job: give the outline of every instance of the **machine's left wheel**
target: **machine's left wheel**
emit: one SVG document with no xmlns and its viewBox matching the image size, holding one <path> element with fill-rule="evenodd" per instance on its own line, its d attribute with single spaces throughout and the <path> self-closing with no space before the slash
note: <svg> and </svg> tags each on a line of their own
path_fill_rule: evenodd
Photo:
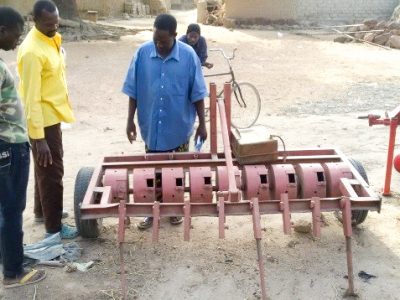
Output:
<svg viewBox="0 0 400 300">
<path fill-rule="evenodd" d="M 368 214 L 368 210 L 353 210 L 352 213 L 352 222 L 354 225 L 358 225 L 365 221 L 365 218 L 366 220 Z M 365 170 L 362 164 L 358 161 L 354 159 L 350 158 L 349 161 L 360 174 L 366 182 L 366 183 L 370 184 Z"/>
<path fill-rule="evenodd" d="M 92 176 L 95 168 L 89 167 L 82 167 L 79 171 L 76 177 L 75 183 L 74 194 L 74 206 L 75 222 L 78 230 L 81 236 L 85 238 L 97 238 L 100 233 L 99 226 L 100 228 L 101 219 L 81 220 L 81 213 L 80 208 Z"/>
</svg>

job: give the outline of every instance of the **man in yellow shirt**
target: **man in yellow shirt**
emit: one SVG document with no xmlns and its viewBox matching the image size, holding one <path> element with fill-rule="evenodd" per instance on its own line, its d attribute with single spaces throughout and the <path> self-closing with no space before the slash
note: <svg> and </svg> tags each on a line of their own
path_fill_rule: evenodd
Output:
<svg viewBox="0 0 400 300">
<path fill-rule="evenodd" d="M 59 18 L 58 9 L 52 1 L 36 1 L 33 10 L 35 25 L 19 47 L 17 60 L 20 79 L 20 92 L 25 108 L 29 135 L 32 145 L 32 151 L 34 159 L 35 183 L 35 216 L 44 218 L 45 226 L 47 234 L 61 233 L 61 238 L 74 238 L 78 234 L 75 228 L 61 223 L 63 204 L 63 184 L 62 180 L 64 172 L 63 161 L 63 151 L 61 127 L 61 122 L 71 123 L 75 120 L 69 99 L 66 80 L 64 53 L 61 47 L 61 35 L 57 33 Z"/>
</svg>

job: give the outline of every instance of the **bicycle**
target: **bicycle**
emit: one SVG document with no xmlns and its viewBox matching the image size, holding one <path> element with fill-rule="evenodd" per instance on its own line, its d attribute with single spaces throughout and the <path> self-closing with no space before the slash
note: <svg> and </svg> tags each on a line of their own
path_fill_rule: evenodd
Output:
<svg viewBox="0 0 400 300">
<path fill-rule="evenodd" d="M 258 91 L 256 87 L 250 83 L 246 82 L 237 82 L 231 63 L 231 62 L 235 57 L 236 47 L 233 51 L 232 56 L 227 56 L 222 48 L 215 48 L 213 49 L 209 49 L 209 51 L 217 51 L 221 53 L 228 63 L 229 68 L 229 72 L 203 75 L 204 77 L 231 76 L 231 78 L 228 82 L 232 84 L 231 111 L 231 123 L 234 128 L 241 129 L 248 128 L 254 125 L 257 121 L 260 114 L 261 104 L 261 99 Z M 219 99 L 223 95 L 223 90 L 216 94 Z M 206 108 L 206 118 L 209 114 L 209 108 Z M 234 98 L 237 101 L 233 101 Z"/>
</svg>

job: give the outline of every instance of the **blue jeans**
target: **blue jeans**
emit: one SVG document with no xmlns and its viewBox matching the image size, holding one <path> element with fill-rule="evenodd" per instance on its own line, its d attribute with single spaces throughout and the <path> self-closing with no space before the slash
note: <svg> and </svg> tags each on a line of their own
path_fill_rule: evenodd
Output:
<svg viewBox="0 0 400 300">
<path fill-rule="evenodd" d="M 23 271 L 23 231 L 22 229 L 23 219 L 22 215 L 26 205 L 26 193 L 29 175 L 30 151 L 29 143 L 10 144 L 0 140 L 0 243 L 3 266 L 3 271 L 4 277 L 12 278 L 20 275 Z"/>
</svg>

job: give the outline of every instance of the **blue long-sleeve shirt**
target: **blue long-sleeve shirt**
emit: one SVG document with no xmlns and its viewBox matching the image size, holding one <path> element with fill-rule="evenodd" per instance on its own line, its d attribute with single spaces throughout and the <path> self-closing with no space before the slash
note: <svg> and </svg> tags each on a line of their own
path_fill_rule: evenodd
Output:
<svg viewBox="0 0 400 300">
<path fill-rule="evenodd" d="M 196 111 L 195 102 L 204 99 L 207 95 L 207 91 L 199 60 L 193 48 L 177 40 L 169 56 L 163 59 L 157 52 L 153 40 L 142 45 L 137 51 L 129 68 L 122 91 L 130 97 L 136 100 L 138 120 L 141 136 L 150 150 L 159 151 L 166 151 L 188 142 L 193 132 L 193 128 L 196 117 Z"/>
<path fill-rule="evenodd" d="M 192 47 L 195 51 L 200 60 L 202 66 L 205 63 L 208 57 L 207 50 L 207 45 L 206 41 L 204 37 L 200 36 L 198 42 L 194 45 L 193 46 L 189 45 L 186 34 L 185 36 L 184 34 L 179 40 L 186 44 L 187 44 Z"/>
</svg>

